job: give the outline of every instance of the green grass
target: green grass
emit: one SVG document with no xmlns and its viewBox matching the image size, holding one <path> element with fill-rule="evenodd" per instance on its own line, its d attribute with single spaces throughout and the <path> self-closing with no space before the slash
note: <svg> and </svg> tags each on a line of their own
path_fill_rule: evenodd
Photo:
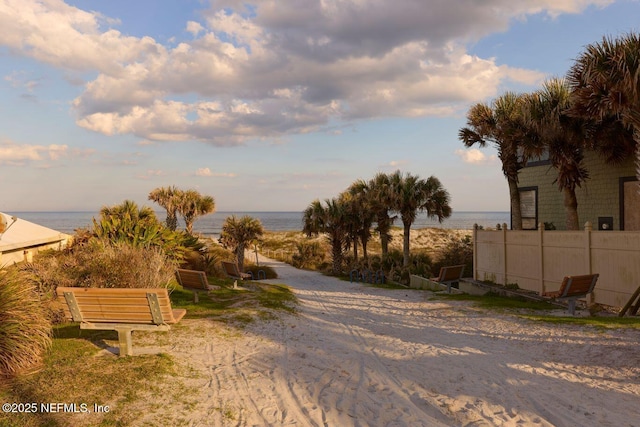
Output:
<svg viewBox="0 0 640 427">
<path fill-rule="evenodd" d="M 55 413 L 0 413 L 0 426 L 69 426 L 78 425 L 115 426 L 126 425 L 136 420 L 136 412 L 127 409 L 146 392 L 153 392 L 156 382 L 174 372 L 174 363 L 170 356 L 164 354 L 119 358 L 107 356 L 103 357 L 97 356 L 106 339 L 117 339 L 117 334 L 112 331 L 80 331 L 77 325 L 66 324 L 54 327 L 54 337 L 51 350 L 45 358 L 43 369 L 36 374 L 15 379 L 11 382 L 0 387 L 0 398 L 3 402 L 30 403 L 56 403 L 77 404 L 77 409 L 81 410 L 83 403 L 92 413 L 59 412 Z M 93 413 L 94 404 L 110 407 L 109 412 Z"/>
<path fill-rule="evenodd" d="M 266 312 L 277 311 L 282 311 L 294 313 L 297 300 L 292 291 L 285 285 L 268 284 L 257 282 L 238 282 L 238 289 L 233 289 L 233 281 L 229 279 L 209 279 L 209 283 L 220 288 L 206 292 L 199 292 L 199 303 L 194 303 L 194 296 L 192 290 L 175 289 L 171 294 L 172 305 L 176 308 L 185 308 L 187 312 L 186 318 L 210 318 L 227 323 L 245 324 L 260 319 L 270 318 Z"/>
<path fill-rule="evenodd" d="M 444 294 L 433 297 L 433 299 L 439 299 L 462 300 L 473 301 L 477 307 L 509 313 L 525 318 L 536 321 L 558 324 L 572 324 L 586 326 L 592 326 L 604 328 L 631 328 L 640 329 L 640 317 L 595 316 L 586 317 L 568 316 L 560 316 L 543 313 L 549 311 L 561 309 L 559 306 L 546 301 L 534 301 L 524 298 L 502 296 L 490 293 L 482 296 L 463 294 L 448 295 Z"/>
<path fill-rule="evenodd" d="M 43 426 L 51 427 L 83 425 L 100 426 L 127 426 L 143 415 L 136 407 L 149 393 L 165 395 L 165 399 L 183 401 L 191 392 L 170 381 L 173 386 L 169 393 L 165 389 L 166 379 L 179 374 L 179 368 L 168 354 L 140 355 L 132 357 L 117 357 L 99 354 L 103 348 L 117 340 L 117 333 L 113 331 L 80 330 L 78 324 L 63 324 L 55 327 L 51 350 L 45 356 L 42 369 L 33 375 L 19 377 L 0 384 L 0 402 L 5 403 L 45 403 L 52 402 L 85 404 L 92 410 L 94 404 L 109 406 L 109 413 L 49 413 L 21 414 L 0 412 L 0 427 L 18 426 L 31 427 Z M 210 283 L 221 288 L 213 291 L 200 293 L 199 303 L 195 304 L 191 290 L 175 289 L 171 292 L 172 305 L 176 308 L 187 308 L 187 318 L 208 318 L 240 328 L 250 322 L 274 318 L 280 310 L 289 313 L 295 312 L 296 298 L 287 286 L 248 282 L 240 283 L 248 289 L 233 289 L 233 282 L 228 279 L 209 278 Z M 136 336 L 161 344 L 171 332 L 146 332 L 138 331 Z M 225 414 L 229 419 L 233 418 L 225 408 Z"/>
</svg>

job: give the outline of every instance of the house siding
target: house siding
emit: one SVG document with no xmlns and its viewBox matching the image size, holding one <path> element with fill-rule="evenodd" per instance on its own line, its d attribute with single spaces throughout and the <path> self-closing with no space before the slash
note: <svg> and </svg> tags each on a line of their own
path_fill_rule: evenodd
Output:
<svg viewBox="0 0 640 427">
<path fill-rule="evenodd" d="M 584 165 L 589 172 L 590 177 L 581 187 L 576 189 L 579 221 L 582 227 L 587 220 L 593 224 L 595 230 L 598 225 L 598 217 L 613 217 L 613 230 L 620 230 L 620 177 L 635 177 L 635 168 L 632 158 L 619 165 L 614 166 L 606 164 L 595 152 L 585 152 Z M 519 174 L 519 188 L 536 187 L 538 192 L 538 222 L 543 223 L 547 222 L 552 223 L 559 230 L 566 230 L 566 216 L 564 206 L 563 194 L 554 182 L 558 173 L 550 164 L 523 168 Z"/>
</svg>

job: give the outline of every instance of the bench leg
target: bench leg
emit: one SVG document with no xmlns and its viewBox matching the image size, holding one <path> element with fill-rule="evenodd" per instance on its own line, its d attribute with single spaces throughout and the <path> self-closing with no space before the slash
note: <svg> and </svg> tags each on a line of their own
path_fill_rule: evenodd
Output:
<svg viewBox="0 0 640 427">
<path fill-rule="evenodd" d="M 119 346 L 119 356 L 133 356 L 132 347 L 132 329 L 128 328 L 117 329 L 118 334 Z"/>
<path fill-rule="evenodd" d="M 573 315 L 571 316 L 575 315 L 576 299 L 574 298 L 572 298 L 568 300 L 568 308 L 569 314 Z"/>
</svg>

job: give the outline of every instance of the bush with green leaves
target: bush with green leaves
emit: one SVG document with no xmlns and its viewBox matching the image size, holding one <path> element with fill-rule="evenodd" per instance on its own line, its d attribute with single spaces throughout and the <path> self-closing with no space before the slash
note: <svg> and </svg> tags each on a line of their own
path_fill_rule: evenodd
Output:
<svg viewBox="0 0 640 427">
<path fill-rule="evenodd" d="M 106 241 L 116 245 L 123 244 L 128 244 L 135 247 L 158 247 L 168 256 L 178 261 L 182 260 L 190 253 L 199 251 L 204 245 L 199 242 L 198 238 L 188 233 L 179 231 L 173 231 L 163 225 L 158 219 L 153 211 L 147 207 L 139 208 L 133 201 L 125 200 L 122 204 L 109 207 L 102 207 L 99 220 L 93 219 L 93 225 L 92 236 L 102 241 Z"/>
<path fill-rule="evenodd" d="M 433 266 L 433 271 L 437 274 L 442 266 L 465 265 L 464 272 L 465 275 L 470 275 L 473 270 L 473 244 L 471 236 L 465 236 L 461 238 L 453 240 L 444 247 Z"/>
<path fill-rule="evenodd" d="M 34 286 L 24 278 L 22 273 L 14 269 L 0 271 L 0 377 L 11 377 L 38 369 L 44 353 L 51 344 L 51 323 L 47 312 L 43 306 Z"/>
<path fill-rule="evenodd" d="M 325 259 L 325 253 L 323 248 L 318 241 L 303 241 L 296 244 L 297 253 L 292 256 L 292 265 L 297 268 L 301 268 L 305 269 L 313 268 L 323 263 Z"/>
<path fill-rule="evenodd" d="M 40 294 L 52 297 L 57 287 L 61 286 L 123 288 L 139 288 L 168 287 L 173 280 L 176 263 L 166 256 L 159 247 L 136 247 L 126 243 L 112 243 L 97 239 L 93 239 L 80 246 L 73 246 L 69 249 L 61 251 L 50 251 L 37 254 L 32 263 L 25 263 L 19 266 L 23 272 L 28 273 L 28 278 Z"/>
</svg>

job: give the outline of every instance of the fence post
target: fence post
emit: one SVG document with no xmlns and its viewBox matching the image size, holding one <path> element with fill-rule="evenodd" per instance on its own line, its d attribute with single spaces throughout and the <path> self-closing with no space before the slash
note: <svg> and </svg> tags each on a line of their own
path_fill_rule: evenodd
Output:
<svg viewBox="0 0 640 427">
<path fill-rule="evenodd" d="M 538 224 L 539 244 L 540 268 L 539 275 L 540 273 L 540 295 L 544 294 L 546 290 L 544 283 L 544 225 L 542 222 Z"/>
<path fill-rule="evenodd" d="M 584 228 L 586 233 L 585 238 L 585 259 L 587 270 L 587 274 L 593 274 L 592 269 L 591 246 L 591 238 L 592 226 L 591 222 L 587 221 Z M 595 296 L 593 291 L 589 296 L 589 301 L 591 304 L 595 302 Z"/>
<path fill-rule="evenodd" d="M 477 280 L 477 240 L 478 228 L 478 224 L 476 223 L 473 227 L 473 232 L 472 236 L 473 244 L 473 280 Z"/>
<path fill-rule="evenodd" d="M 508 250 L 507 241 L 507 224 L 503 222 L 502 227 L 503 249 L 503 258 L 504 262 L 503 275 L 503 285 L 507 285 L 507 248 Z"/>
<path fill-rule="evenodd" d="M 584 274 L 592 274 L 591 250 L 591 236 L 592 226 L 591 222 L 587 221 L 584 226 L 585 234 L 585 257 L 587 272 Z"/>
</svg>

